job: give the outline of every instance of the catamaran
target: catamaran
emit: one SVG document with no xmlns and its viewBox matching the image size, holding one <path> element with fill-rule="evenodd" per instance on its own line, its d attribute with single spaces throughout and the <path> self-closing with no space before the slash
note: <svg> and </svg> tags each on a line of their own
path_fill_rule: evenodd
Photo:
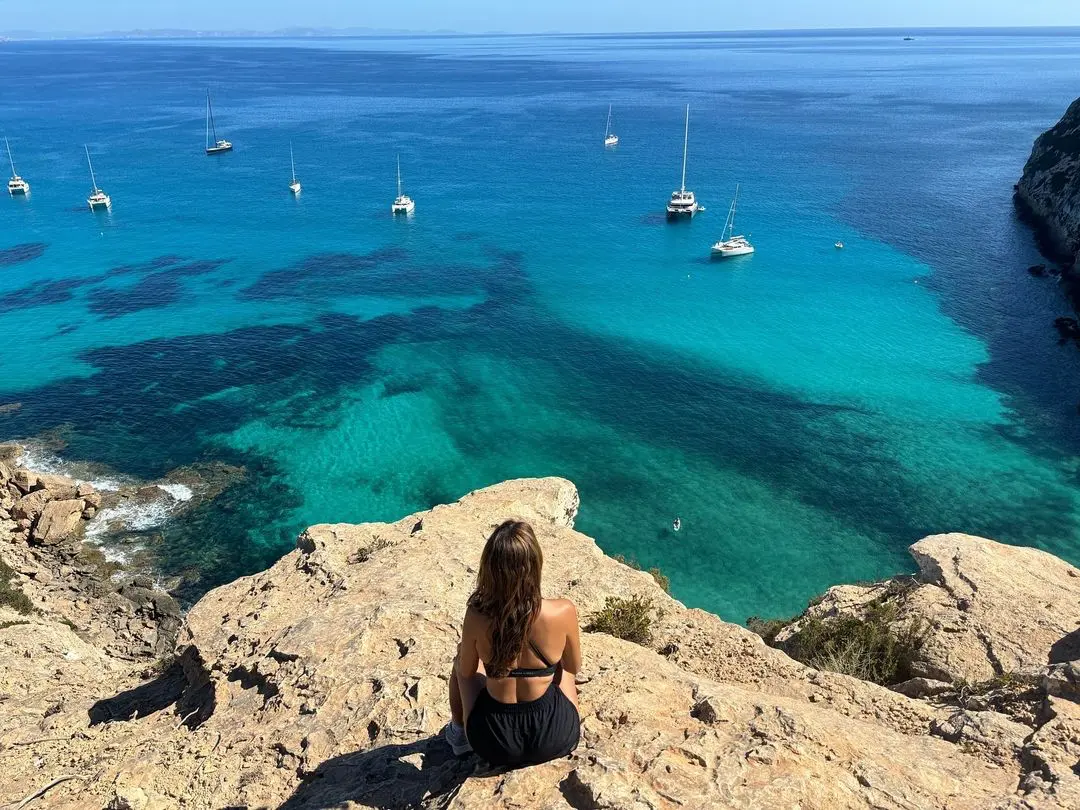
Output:
<svg viewBox="0 0 1080 810">
<path fill-rule="evenodd" d="M 210 94 L 208 89 L 206 99 L 207 103 L 206 130 L 206 154 L 209 155 L 232 151 L 233 147 L 232 143 L 227 140 L 218 138 L 215 125 Z M 211 141 L 211 132 L 213 135 L 213 141 Z"/>
<path fill-rule="evenodd" d="M 302 189 L 302 187 L 296 176 L 292 141 L 290 143 L 290 159 L 292 171 L 292 179 L 289 188 L 292 194 L 296 195 L 300 193 Z"/>
<path fill-rule="evenodd" d="M 683 218 L 692 218 L 695 214 L 704 209 L 697 203 L 694 191 L 688 191 L 685 185 L 688 138 L 689 105 L 687 105 L 684 133 L 684 145 L 682 169 L 682 180 L 680 190 L 672 192 L 666 208 L 668 220 Z"/>
<path fill-rule="evenodd" d="M 392 205 L 392 213 L 410 215 L 414 213 L 415 207 L 414 201 L 407 195 L 403 194 L 400 166 L 400 156 L 397 156 L 397 196 Z"/>
<path fill-rule="evenodd" d="M 103 190 L 98 187 L 89 152 L 88 147 L 84 146 L 92 179 L 92 190 L 90 195 L 87 200 L 90 210 L 95 211 L 102 209 L 108 210 L 111 209 L 111 199 Z"/>
<path fill-rule="evenodd" d="M 8 183 L 8 190 L 10 195 L 28 195 L 30 192 L 30 186 L 28 182 L 18 175 L 14 165 L 10 145 L 7 138 L 5 136 L 5 142 L 12 172 L 12 176 Z"/>
<path fill-rule="evenodd" d="M 609 147 L 617 145 L 619 143 L 619 139 L 617 135 L 611 131 L 612 108 L 609 103 L 609 112 L 608 112 L 604 143 L 605 147 Z"/>
<path fill-rule="evenodd" d="M 731 205 L 721 240 L 712 246 L 712 256 L 720 258 L 728 258 L 752 254 L 756 250 L 745 236 L 734 234 L 734 224 L 740 187 L 737 183 L 735 196 Z"/>
</svg>

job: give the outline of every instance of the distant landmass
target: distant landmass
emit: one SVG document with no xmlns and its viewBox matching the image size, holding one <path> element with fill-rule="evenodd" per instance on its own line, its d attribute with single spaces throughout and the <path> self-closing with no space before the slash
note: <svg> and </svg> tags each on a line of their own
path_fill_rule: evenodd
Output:
<svg viewBox="0 0 1080 810">
<path fill-rule="evenodd" d="M 137 29 L 122 31 L 109 31 L 93 33 L 63 32 L 47 32 L 20 30 L 0 32 L 0 40 L 106 39 L 152 39 L 251 38 L 306 38 L 429 35 L 453 36 L 462 32 L 450 30 L 431 30 L 423 31 L 404 29 L 291 27 L 267 31 L 250 29 L 216 30 L 172 29 Z"/>
</svg>

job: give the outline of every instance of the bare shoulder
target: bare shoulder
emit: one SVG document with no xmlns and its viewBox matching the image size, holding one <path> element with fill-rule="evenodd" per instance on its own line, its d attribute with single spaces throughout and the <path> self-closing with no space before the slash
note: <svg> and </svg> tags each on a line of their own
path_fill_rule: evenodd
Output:
<svg viewBox="0 0 1080 810">
<path fill-rule="evenodd" d="M 488 626 L 489 620 L 477 609 L 470 605 L 468 606 L 464 617 L 463 628 L 465 632 L 474 631 L 474 632 L 481 631 Z"/>
<path fill-rule="evenodd" d="M 562 598 L 557 599 L 545 599 L 543 602 L 543 612 L 553 620 L 565 622 L 576 622 L 577 618 L 577 610 L 575 604 L 570 599 Z"/>
</svg>

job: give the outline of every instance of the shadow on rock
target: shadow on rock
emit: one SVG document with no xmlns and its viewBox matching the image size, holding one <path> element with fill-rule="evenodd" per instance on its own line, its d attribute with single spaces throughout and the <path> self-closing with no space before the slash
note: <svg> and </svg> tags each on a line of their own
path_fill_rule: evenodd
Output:
<svg viewBox="0 0 1080 810">
<path fill-rule="evenodd" d="M 101 700 L 94 704 L 88 712 L 91 726 L 118 721 L 127 721 L 165 709 L 177 702 L 185 688 L 186 682 L 182 668 L 178 663 L 174 663 L 155 679 L 123 692 L 113 697 Z"/>
<path fill-rule="evenodd" d="M 348 754 L 327 760 L 309 775 L 279 810 L 299 810 L 303 808 L 323 808 L 341 806 L 350 801 L 366 806 L 388 810 L 409 810 L 415 808 L 426 810 L 440 810 L 449 806 L 466 780 L 472 775 L 479 760 L 473 756 L 456 758 L 442 739 L 435 735 L 409 744 L 389 745 L 367 751 Z"/>
<path fill-rule="evenodd" d="M 1080 628 L 1069 633 L 1053 644 L 1050 649 L 1049 660 L 1049 665 L 1058 664 L 1073 661 L 1080 659 Z"/>
</svg>

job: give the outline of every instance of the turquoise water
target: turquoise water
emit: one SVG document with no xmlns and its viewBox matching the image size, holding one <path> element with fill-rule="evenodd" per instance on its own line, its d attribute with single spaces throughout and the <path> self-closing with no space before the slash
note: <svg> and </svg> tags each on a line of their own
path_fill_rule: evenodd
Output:
<svg viewBox="0 0 1080 810">
<path fill-rule="evenodd" d="M 312 522 L 392 519 L 511 476 L 563 475 L 577 482 L 584 502 L 578 526 L 604 547 L 668 572 L 676 597 L 733 619 L 795 612 L 825 586 L 911 570 L 905 547 L 928 532 L 970 531 L 1080 559 L 1076 349 L 1057 344 L 1051 321 L 1069 309 L 1057 285 L 1024 272 L 1039 257 L 1009 198 L 1032 141 L 1070 102 L 1080 58 L 1076 35 L 970 35 L 954 31 L 903 43 L 895 36 L 492 38 L 179 43 L 7 43 L 0 52 L 5 128 L 33 196 L 0 201 L 0 252 L 0 275 L 0 401 L 22 404 L 0 414 L 0 440 L 62 428 L 64 458 L 100 461 L 120 472 L 151 479 L 183 464 L 217 459 L 245 466 L 246 478 L 218 499 L 164 525 L 152 549 L 162 573 L 185 575 L 184 596 L 271 563 Z M 683 104 L 692 105 L 688 183 L 708 210 L 691 223 L 666 225 L 662 206 L 679 179 Z M 737 182 L 742 184 L 739 225 L 758 246 L 755 256 L 716 264 L 707 260 Z M 213 85 L 219 130 L 237 145 L 232 155 L 203 156 L 203 89 Z M 87 213 L 83 142 L 114 205 L 111 214 Z M 389 216 L 397 152 L 418 213 L 407 221 Z M 295 200 L 288 193 L 290 139 L 305 191 Z M 602 149 L 607 104 L 613 104 L 619 148 Z"/>
</svg>

